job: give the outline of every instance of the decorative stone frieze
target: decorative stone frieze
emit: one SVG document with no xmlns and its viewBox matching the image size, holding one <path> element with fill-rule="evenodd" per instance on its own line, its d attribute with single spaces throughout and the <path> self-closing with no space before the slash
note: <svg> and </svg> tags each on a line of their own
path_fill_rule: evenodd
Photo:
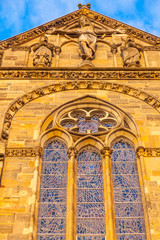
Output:
<svg viewBox="0 0 160 240">
<path fill-rule="evenodd" d="M 139 156 L 148 157 L 159 157 L 160 155 L 160 148 L 145 148 L 141 146 L 137 148 L 136 152 L 137 156 L 138 156 L 141 157 Z"/>
<path fill-rule="evenodd" d="M 86 71 L 82 70 L 80 71 L 76 69 L 72 70 L 56 70 L 52 68 L 48 69 L 44 69 L 40 70 L 36 69 L 28 69 L 24 70 L 24 67 L 22 71 L 22 69 L 16 70 L 14 69 L 6 70 L 6 68 L 1 68 L 0 71 L 0 79 L 37 79 L 37 80 L 41 79 L 46 80 L 50 79 L 63 80 L 83 80 L 81 79 L 92 80 L 96 79 L 103 80 L 111 80 L 118 79 L 116 80 L 132 79 L 130 80 L 137 79 L 152 79 L 156 79 L 156 80 L 160 79 L 160 70 L 158 71 L 145 70 L 145 69 L 138 71 L 140 70 L 135 70 L 131 69 L 125 70 L 114 69 L 109 71 L 104 69 L 105 70 L 98 70 L 94 69 L 93 71 Z"/>
<path fill-rule="evenodd" d="M 41 156 L 42 152 L 42 148 L 41 147 L 37 147 L 35 148 L 8 148 L 6 151 L 6 152 L 5 156 L 8 157 L 32 157 Z"/>
</svg>

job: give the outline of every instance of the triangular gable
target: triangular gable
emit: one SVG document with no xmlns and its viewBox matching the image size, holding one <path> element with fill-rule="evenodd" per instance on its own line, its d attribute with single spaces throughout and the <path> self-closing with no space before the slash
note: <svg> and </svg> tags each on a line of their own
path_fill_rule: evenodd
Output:
<svg viewBox="0 0 160 240">
<path fill-rule="evenodd" d="M 59 18 L 37 27 L 23 33 L 10 38 L 1 42 L 0 43 L 0 50 L 3 51 L 14 46 L 23 44 L 46 33 L 46 31 L 50 29 L 51 28 L 61 28 L 65 27 L 73 21 L 77 20 L 77 22 L 82 14 L 87 16 L 92 21 L 98 22 L 99 23 L 105 27 L 109 27 L 113 29 L 115 29 L 119 28 L 124 29 L 126 34 L 145 42 L 151 44 L 152 46 L 153 44 L 155 49 L 160 50 L 160 38 L 158 37 L 138 29 L 130 26 L 121 22 L 108 17 L 86 8 L 83 8 L 76 11 Z"/>
</svg>

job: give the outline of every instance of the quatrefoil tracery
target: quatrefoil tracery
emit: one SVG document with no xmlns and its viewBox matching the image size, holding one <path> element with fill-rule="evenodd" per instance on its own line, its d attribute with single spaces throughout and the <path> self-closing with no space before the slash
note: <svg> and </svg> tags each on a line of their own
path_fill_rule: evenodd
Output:
<svg viewBox="0 0 160 240">
<path fill-rule="evenodd" d="M 96 133 L 100 132 L 107 131 L 111 128 L 115 127 L 117 125 L 117 121 L 115 117 L 110 113 L 104 110 L 100 109 L 86 108 L 82 108 L 84 109 L 79 109 L 73 110 L 63 116 L 60 121 L 60 124 L 69 131 L 78 132 L 83 134 L 86 133 Z"/>
</svg>

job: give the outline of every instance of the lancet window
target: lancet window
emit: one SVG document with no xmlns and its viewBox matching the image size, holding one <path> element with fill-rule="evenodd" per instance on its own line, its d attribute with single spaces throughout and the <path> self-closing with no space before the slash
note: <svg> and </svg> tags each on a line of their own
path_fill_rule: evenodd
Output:
<svg viewBox="0 0 160 240">
<path fill-rule="evenodd" d="M 112 148 L 113 152 L 111 156 L 112 166 L 113 187 L 114 199 L 115 210 L 116 228 L 117 240 L 126 240 L 130 239 L 141 240 L 145 240 L 146 238 L 145 232 L 144 217 L 141 196 L 137 166 L 136 162 L 135 151 L 132 145 L 123 139 L 121 139 L 113 144 Z"/>
<path fill-rule="evenodd" d="M 105 219 L 104 198 L 104 189 L 103 185 L 102 166 L 102 161 L 101 154 L 97 150 L 92 147 L 88 146 L 81 151 L 78 156 L 77 161 L 77 240 L 105 240 Z"/>
<path fill-rule="evenodd" d="M 66 145 L 60 139 L 56 138 L 51 142 L 50 142 L 44 150 L 41 174 L 40 193 L 39 208 L 38 225 L 37 240 L 50 240 L 54 239 L 59 240 L 64 240 L 66 237 L 66 207 L 67 203 L 66 199 L 67 195 L 67 170 L 68 158 Z"/>
<path fill-rule="evenodd" d="M 129 134 L 132 130 L 134 123 L 126 116 L 122 115 L 111 108 L 103 105 L 99 107 L 95 102 L 94 104 L 84 104 L 73 106 L 73 109 L 69 108 L 69 111 L 65 108 L 56 115 L 51 116 L 53 120 L 46 129 L 46 134 L 51 133 L 57 125 L 56 131 L 64 132 L 58 135 L 67 136 L 69 140 L 72 144 L 69 150 L 64 142 L 57 137 L 53 139 L 44 149 L 42 165 L 39 208 L 37 240 L 65 240 L 67 235 L 67 239 L 88 240 L 109 240 L 114 237 L 118 240 L 146 240 L 146 235 L 140 186 L 134 147 L 127 139 L 123 138 L 115 140 L 111 146 L 113 152 L 110 159 L 110 150 L 106 153 L 107 146 L 104 148 L 106 136 L 114 136 L 106 134 L 118 134 L 118 130 L 123 131 Z M 103 156 L 103 164 L 102 161 L 101 149 Z M 68 184 L 68 197 L 67 194 L 67 182 Z M 68 160 L 67 150 L 70 156 Z M 73 144 L 72 140 L 76 141 Z"/>
</svg>

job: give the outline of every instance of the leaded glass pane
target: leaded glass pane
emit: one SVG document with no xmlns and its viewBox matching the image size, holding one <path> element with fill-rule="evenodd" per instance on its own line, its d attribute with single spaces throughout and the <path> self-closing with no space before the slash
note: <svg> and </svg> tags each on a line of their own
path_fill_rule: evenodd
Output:
<svg viewBox="0 0 160 240">
<path fill-rule="evenodd" d="M 146 240 L 146 235 L 144 234 L 131 234 L 133 235 L 127 234 L 123 235 L 122 233 L 122 235 L 118 234 L 117 235 L 117 240 Z"/>
<path fill-rule="evenodd" d="M 65 240 L 66 228 L 66 209 L 67 179 L 67 162 L 68 158 L 67 153 L 67 149 L 65 145 L 62 141 L 58 139 L 54 139 L 44 150 L 43 160 L 42 165 L 41 179 L 40 190 L 39 213 L 38 220 L 38 225 L 37 240 Z"/>
<path fill-rule="evenodd" d="M 101 156 L 95 149 L 91 147 L 87 147 L 82 151 L 80 153 L 77 160 L 77 238 L 80 240 L 87 240 L 91 239 L 96 240 L 101 240 L 105 239 L 105 220 L 104 197 L 103 188 L 102 165 L 102 161 Z"/>
<path fill-rule="evenodd" d="M 78 124 L 80 134 L 81 133 L 85 133 L 89 130 L 93 133 L 97 133 L 98 131 L 99 124 L 98 121 L 92 120 L 80 120 Z"/>
<path fill-rule="evenodd" d="M 145 230 L 143 210 L 140 190 L 138 174 L 135 154 L 134 150 L 130 144 L 122 140 L 120 140 L 114 144 L 113 148 L 113 152 L 111 157 L 112 163 L 113 188 L 114 196 L 115 210 L 116 226 L 117 240 L 126 240 L 130 239 L 139 240 L 146 240 Z"/>
<path fill-rule="evenodd" d="M 105 240 L 105 239 L 104 235 L 100 236 L 102 235 L 94 236 L 80 236 L 80 234 L 77 238 L 77 240 Z"/>
</svg>

